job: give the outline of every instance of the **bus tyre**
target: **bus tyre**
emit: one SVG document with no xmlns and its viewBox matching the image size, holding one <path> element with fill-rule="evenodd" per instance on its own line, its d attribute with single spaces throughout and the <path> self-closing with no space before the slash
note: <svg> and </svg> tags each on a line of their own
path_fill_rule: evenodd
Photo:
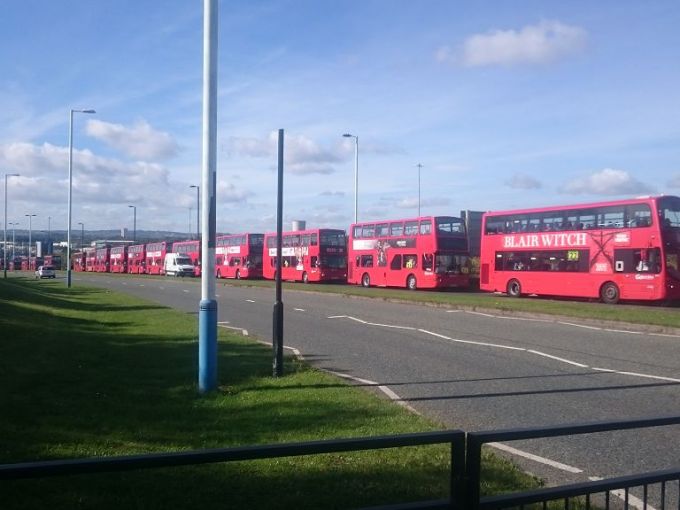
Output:
<svg viewBox="0 0 680 510">
<path fill-rule="evenodd" d="M 618 287 L 615 283 L 611 282 L 607 282 L 600 288 L 600 297 L 603 303 L 610 304 L 615 304 L 619 302 L 620 296 L 620 292 Z"/>
<path fill-rule="evenodd" d="M 235 274 L 235 279 L 239 280 L 241 279 L 240 270 L 237 270 Z"/>
<path fill-rule="evenodd" d="M 409 275 L 406 282 L 406 286 L 408 290 L 416 290 L 417 288 L 417 281 L 415 276 L 413 275 Z"/>
<path fill-rule="evenodd" d="M 366 273 L 364 273 L 362 277 L 361 283 L 363 287 L 370 287 L 370 276 Z"/>
<path fill-rule="evenodd" d="M 302 280 L 304 284 L 308 284 L 309 282 L 309 278 L 307 272 L 303 272 L 302 279 Z"/>
<path fill-rule="evenodd" d="M 508 282 L 507 287 L 507 295 L 511 297 L 520 297 L 521 295 L 521 284 L 518 279 L 513 279 Z"/>
</svg>

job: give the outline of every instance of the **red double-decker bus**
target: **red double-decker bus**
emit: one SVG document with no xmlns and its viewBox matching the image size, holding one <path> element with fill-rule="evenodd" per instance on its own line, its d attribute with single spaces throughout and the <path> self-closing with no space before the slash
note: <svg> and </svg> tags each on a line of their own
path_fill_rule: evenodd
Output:
<svg viewBox="0 0 680 510">
<path fill-rule="evenodd" d="M 215 274 L 217 278 L 233 278 L 237 279 L 262 278 L 262 273 L 264 234 L 256 233 L 244 233 L 231 235 L 217 236 L 216 241 Z"/>
<path fill-rule="evenodd" d="M 44 260 L 43 264 L 47 266 L 51 266 L 56 270 L 62 270 L 61 263 L 62 260 L 60 255 L 57 255 L 49 254 L 44 256 Z"/>
<path fill-rule="evenodd" d="M 194 267 L 194 276 L 201 277 L 201 264 L 200 241 L 196 240 L 191 240 L 189 241 L 182 241 L 174 242 L 172 246 L 172 252 L 182 254 L 190 258 Z"/>
<path fill-rule="evenodd" d="M 86 272 L 94 272 L 96 264 L 96 252 L 94 248 L 84 249 L 85 255 L 85 268 Z"/>
<path fill-rule="evenodd" d="M 95 266 L 94 268 L 95 272 L 110 272 L 110 254 L 111 248 L 108 246 L 96 249 L 95 256 Z"/>
<path fill-rule="evenodd" d="M 122 246 L 118 246 L 110 248 L 110 273 L 127 273 L 128 255 L 128 247 L 124 245 Z"/>
<path fill-rule="evenodd" d="M 490 291 L 504 291 L 514 297 L 526 294 L 537 294 L 601 299 L 604 303 L 615 303 L 621 300 L 656 300 L 680 298 L 680 198 L 672 196 L 654 197 L 557 207 L 486 213 L 483 220 L 480 266 L 480 289 Z"/>
<path fill-rule="evenodd" d="M 127 272 L 131 274 L 144 274 L 145 270 L 146 249 L 144 244 L 139 245 L 133 245 L 128 248 L 128 257 Z"/>
<path fill-rule="evenodd" d="M 386 286 L 405 287 L 412 290 L 419 288 L 469 287 L 468 242 L 464 222 L 459 217 L 439 216 L 398 220 L 388 220 L 353 224 L 350 229 L 348 271 L 348 283 L 370 286 Z"/>
<path fill-rule="evenodd" d="M 77 252 L 71 255 L 71 267 L 73 271 L 80 272 L 84 272 L 86 268 L 86 256 L 85 252 Z"/>
<path fill-rule="evenodd" d="M 281 278 L 285 280 L 307 282 L 338 281 L 345 281 L 347 276 L 346 236 L 344 230 L 330 229 L 313 229 L 301 231 L 286 232 L 282 233 L 282 269 Z M 269 279 L 276 279 L 276 247 L 277 237 L 276 233 L 267 233 L 264 238 L 263 263 L 263 277 Z"/>
<path fill-rule="evenodd" d="M 164 259 L 167 252 L 167 243 L 164 241 L 162 242 L 151 243 L 146 245 L 146 257 L 145 270 L 146 274 L 156 275 L 163 274 Z"/>
</svg>

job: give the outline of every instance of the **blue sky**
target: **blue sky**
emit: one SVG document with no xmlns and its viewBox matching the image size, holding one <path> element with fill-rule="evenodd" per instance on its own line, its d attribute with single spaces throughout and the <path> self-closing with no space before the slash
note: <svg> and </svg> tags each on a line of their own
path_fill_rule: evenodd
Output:
<svg viewBox="0 0 680 510">
<path fill-rule="evenodd" d="M 349 227 L 354 215 L 354 145 L 340 135 L 347 132 L 359 135 L 359 220 L 416 216 L 417 206 L 417 164 L 421 162 L 421 213 L 457 215 L 461 209 L 491 210 L 575 203 L 656 193 L 680 194 L 680 3 L 673 1 L 470 2 L 378 0 L 342 1 L 220 1 L 218 132 L 218 230 L 223 231 L 262 231 L 275 229 L 276 129 L 286 129 L 285 223 L 302 218 L 311 226 Z M 76 114 L 74 132 L 74 225 L 82 220 L 88 229 L 132 227 L 131 203 L 137 206 L 138 229 L 189 230 L 189 207 L 195 207 L 195 191 L 188 186 L 201 181 L 202 1 L 93 1 L 4 0 L 0 28 L 0 173 L 21 173 L 9 181 L 9 219 L 26 227 L 25 213 L 36 213 L 32 228 L 45 229 L 50 215 L 53 228 L 65 228 L 68 169 L 68 109 L 95 108 L 97 115 Z"/>
</svg>

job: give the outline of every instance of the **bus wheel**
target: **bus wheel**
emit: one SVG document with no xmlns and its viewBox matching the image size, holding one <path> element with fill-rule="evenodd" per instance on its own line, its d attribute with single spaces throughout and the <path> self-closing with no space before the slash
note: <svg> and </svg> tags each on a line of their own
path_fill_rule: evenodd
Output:
<svg viewBox="0 0 680 510">
<path fill-rule="evenodd" d="M 363 287 L 370 287 L 370 276 L 366 273 L 364 273 L 361 281 Z"/>
<path fill-rule="evenodd" d="M 406 284 L 407 289 L 412 290 L 416 290 L 417 288 L 417 281 L 415 276 L 413 275 L 409 275 L 407 279 Z"/>
<path fill-rule="evenodd" d="M 515 297 L 520 297 L 521 295 L 521 286 L 520 282 L 516 279 L 513 279 L 508 282 L 507 287 L 507 292 L 508 296 Z"/>
<path fill-rule="evenodd" d="M 238 280 L 240 280 L 241 279 L 240 270 L 237 270 L 235 274 L 235 278 Z"/>
<path fill-rule="evenodd" d="M 309 280 L 307 272 L 303 272 L 302 279 L 302 280 L 304 284 L 308 284 L 309 282 Z"/>
<path fill-rule="evenodd" d="M 620 292 L 618 287 L 615 283 L 611 282 L 607 282 L 600 288 L 600 297 L 603 303 L 610 304 L 614 304 L 618 303 L 620 296 Z"/>
</svg>

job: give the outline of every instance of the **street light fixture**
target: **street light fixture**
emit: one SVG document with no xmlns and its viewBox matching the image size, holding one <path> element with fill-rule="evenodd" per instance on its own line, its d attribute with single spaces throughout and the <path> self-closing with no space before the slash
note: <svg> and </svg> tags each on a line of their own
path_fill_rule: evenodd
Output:
<svg viewBox="0 0 680 510">
<path fill-rule="evenodd" d="M 354 138 L 355 142 L 355 161 L 354 184 L 354 222 L 357 223 L 358 221 L 358 183 L 359 161 L 359 147 L 358 136 L 349 133 L 345 133 L 342 137 L 349 138 Z"/>
<path fill-rule="evenodd" d="M 6 172 L 4 182 L 5 186 L 4 187 L 4 229 L 3 252 L 3 268 L 4 278 L 7 278 L 7 258 L 6 254 L 7 236 L 7 209 L 8 211 L 7 202 L 7 197 L 8 177 L 17 177 L 20 175 L 15 173 L 8 174 Z"/>
<path fill-rule="evenodd" d="M 25 214 L 25 216 L 29 218 L 29 233 L 28 250 L 29 266 L 30 268 L 30 263 L 32 247 L 32 220 L 31 222 L 32 217 L 36 217 L 38 215 L 34 214 Z"/>
<path fill-rule="evenodd" d="M 81 246 L 80 251 L 82 252 L 84 248 L 84 223 L 82 222 L 78 222 L 78 226 L 79 224 L 81 227 Z M 69 263 L 70 265 L 70 262 Z"/>
<path fill-rule="evenodd" d="M 134 205 L 128 205 L 129 208 L 133 208 L 133 242 L 136 242 L 136 210 L 138 208 Z"/>
<path fill-rule="evenodd" d="M 72 198 L 72 178 L 73 128 L 73 114 L 76 113 L 93 114 L 97 112 L 92 109 L 70 109 L 69 130 L 69 181 L 68 204 L 67 240 L 67 273 L 66 284 L 69 289 L 71 286 L 71 266 L 70 262 L 71 256 L 71 248 Z"/>
<path fill-rule="evenodd" d="M 191 185 L 188 187 L 192 188 L 196 188 L 197 194 L 197 239 L 200 240 L 200 190 L 200 186 L 198 185 Z"/>
</svg>

